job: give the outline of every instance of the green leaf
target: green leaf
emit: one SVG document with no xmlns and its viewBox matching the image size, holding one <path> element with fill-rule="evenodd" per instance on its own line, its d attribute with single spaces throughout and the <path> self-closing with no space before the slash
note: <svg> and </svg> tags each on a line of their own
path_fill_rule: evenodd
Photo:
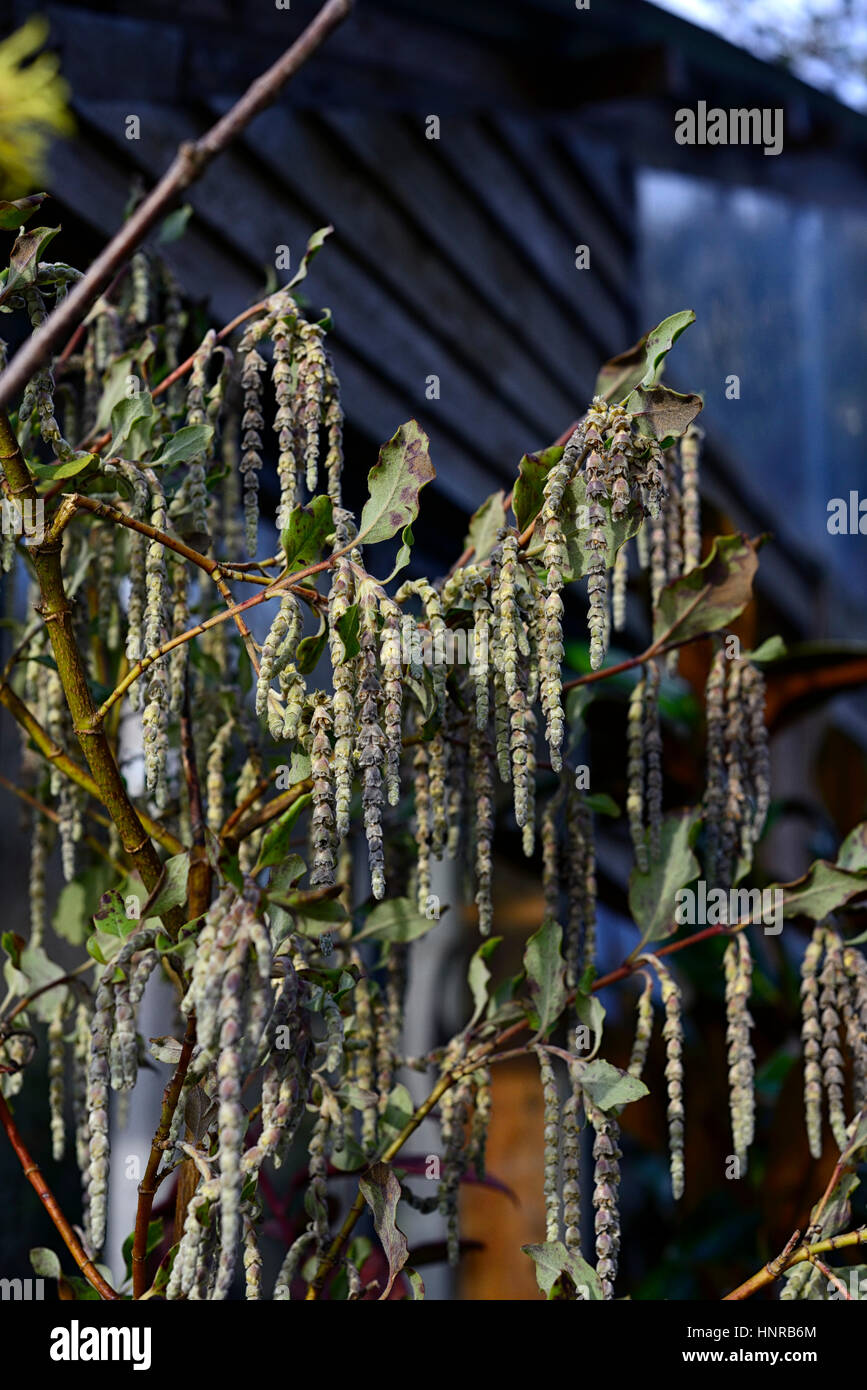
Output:
<svg viewBox="0 0 867 1390">
<path fill-rule="evenodd" d="M 512 509 L 515 515 L 518 530 L 523 531 L 538 514 L 542 506 L 544 485 L 548 472 L 563 458 L 564 446 L 555 445 L 534 453 L 525 454 L 519 462 L 519 473 L 512 493 Z"/>
<path fill-rule="evenodd" d="M 344 663 L 350 661 L 358 655 L 360 648 L 358 637 L 359 631 L 359 609 L 357 604 L 352 604 L 337 621 L 335 626 L 342 643 Z"/>
<path fill-rule="evenodd" d="M 742 652 L 742 659 L 758 664 L 770 663 L 781 659 L 788 654 L 788 649 L 783 639 L 778 634 L 769 638 L 756 649 Z"/>
<path fill-rule="evenodd" d="M 497 543 L 497 531 L 506 525 L 505 492 L 501 489 L 488 497 L 475 512 L 470 520 L 468 533 L 464 541 L 464 550 L 472 546 L 474 550 L 473 564 L 478 564 L 489 556 Z"/>
<path fill-rule="evenodd" d="M 377 464 L 371 469 L 368 478 L 369 495 L 362 512 L 358 541 L 371 544 L 388 539 L 417 517 L 419 491 L 435 477 L 435 471 L 430 459 L 428 436 L 413 418 L 400 427 L 393 437 L 381 447 Z"/>
<path fill-rule="evenodd" d="M 716 538 L 710 554 L 703 563 L 663 588 L 654 612 L 654 640 L 680 641 L 725 627 L 740 615 L 752 599 L 752 583 L 758 564 L 757 547 L 743 535 L 735 534 Z"/>
<path fill-rule="evenodd" d="M 604 1020 L 607 1012 L 601 1002 L 595 994 L 579 990 L 576 995 L 574 1003 L 575 1013 L 579 1023 L 590 1029 L 593 1035 L 593 1050 L 597 1049 L 601 1043 Z"/>
<path fill-rule="evenodd" d="M 488 1002 L 488 986 L 492 975 L 485 964 L 503 938 L 499 937 L 491 937 L 481 943 L 472 956 L 468 971 L 468 982 L 474 1005 L 474 1011 L 466 1029 L 471 1029 L 481 1016 Z"/>
<path fill-rule="evenodd" d="M 409 1250 L 406 1238 L 398 1226 L 396 1216 L 401 1194 L 400 1184 L 389 1164 L 378 1162 L 371 1166 L 359 1181 L 359 1187 L 373 1215 L 374 1226 L 388 1261 L 389 1277 L 385 1287 L 379 1297 L 379 1301 L 387 1299 L 395 1279 L 407 1262 Z"/>
<path fill-rule="evenodd" d="M 534 1260 L 539 1289 L 550 1300 L 575 1299 L 577 1291 L 582 1291 L 583 1299 L 590 1301 L 602 1301 L 603 1295 L 601 1284 L 595 1270 L 579 1256 L 570 1253 L 562 1242 L 554 1241 L 539 1244 L 523 1245 L 522 1250 Z"/>
<path fill-rule="evenodd" d="M 836 862 L 838 867 L 854 872 L 867 870 L 867 822 L 860 822 L 849 834 L 843 842 L 838 853 Z"/>
<path fill-rule="evenodd" d="M 582 472 L 571 479 L 565 491 L 563 533 L 568 553 L 568 568 L 564 573 L 564 581 L 579 579 L 586 573 L 597 552 L 590 548 L 589 543 L 592 532 L 589 522 L 589 507 L 586 500 L 586 474 Z M 600 504 L 605 516 L 601 529 L 605 540 L 604 562 L 609 569 L 614 565 L 618 551 L 641 528 L 643 513 L 638 503 L 631 500 L 625 515 L 615 520 L 612 515 L 613 501 L 602 497 Z M 531 554 L 539 555 L 542 551 L 541 544 L 531 550 Z"/>
<path fill-rule="evenodd" d="M 656 439 L 663 448 L 668 447 L 683 434 L 703 408 L 702 398 L 694 394 L 682 394 L 662 385 L 646 387 L 640 386 L 630 394 L 624 405 L 625 411 L 633 417 L 640 434 L 648 438 Z"/>
<path fill-rule="evenodd" d="M 611 359 L 602 367 L 597 378 L 594 394 L 602 396 L 607 402 L 623 401 L 639 385 L 653 385 L 658 381 L 667 353 L 684 330 L 696 320 L 693 310 L 684 310 L 670 316 L 644 335 L 635 345 Z"/>
<path fill-rule="evenodd" d="M 843 906 L 859 894 L 867 893 L 867 879 L 827 861 L 819 859 L 801 879 L 788 883 L 771 885 L 767 891 L 781 891 L 783 895 L 783 917 L 788 918 L 806 916 L 817 922 Z"/>
<path fill-rule="evenodd" d="M 608 816 L 612 818 L 619 818 L 621 814 L 620 808 L 610 795 L 603 793 L 588 793 L 585 797 L 585 805 L 595 813 Z"/>
<path fill-rule="evenodd" d="M 117 889 L 110 889 L 100 897 L 100 905 L 93 918 L 95 930 L 87 939 L 86 949 L 100 964 L 107 964 L 118 952 L 124 939 L 140 925 L 139 918 L 131 918 L 127 916 L 123 897 Z"/>
<path fill-rule="evenodd" d="M 429 919 L 419 912 L 413 900 L 406 898 L 395 898 L 378 903 L 367 916 L 363 929 L 354 937 L 354 941 L 371 938 L 388 941 L 404 943 L 417 939 L 429 931 L 436 924 L 436 918 Z"/>
<path fill-rule="evenodd" d="M 146 1255 L 150 1255 L 162 1243 L 164 1232 L 164 1226 L 162 1217 L 149 1222 L 146 1241 Z M 122 1255 L 125 1265 L 127 1278 L 132 1279 L 132 1255 L 134 1243 L 135 1232 L 131 1232 L 123 1242 Z"/>
<path fill-rule="evenodd" d="M 9 958 L 15 969 L 20 967 L 21 952 L 26 948 L 26 940 L 13 932 L 7 931 L 0 936 L 0 945 Z"/>
<path fill-rule="evenodd" d="M 423 1301 L 425 1297 L 425 1286 L 421 1275 L 413 1268 L 408 1265 L 401 1271 L 409 1283 L 410 1291 L 410 1299 L 413 1301 Z"/>
<path fill-rule="evenodd" d="M 184 234 L 188 223 L 193 213 L 192 204 L 186 203 L 171 213 L 163 220 L 158 234 L 157 241 L 162 244 L 173 242 L 180 239 Z"/>
<path fill-rule="evenodd" d="M 546 920 L 527 942 L 524 954 L 524 965 L 533 1006 L 529 1013 L 531 1025 L 539 1035 L 545 1035 L 560 1015 L 566 1000 L 565 965 L 561 953 L 562 929 L 554 920 Z"/>
<path fill-rule="evenodd" d="M 13 957 L 4 964 L 4 977 L 8 987 L 16 997 L 23 997 L 61 978 L 65 973 L 63 968 L 50 960 L 41 946 L 27 946 Z M 39 1021 L 48 1022 L 56 1011 L 59 996 L 56 991 L 51 990 L 37 998 L 27 1008 Z"/>
<path fill-rule="evenodd" d="M 34 213 L 48 195 L 44 192 L 31 195 L 14 201 L 0 200 L 0 229 L 17 231 Z"/>
<path fill-rule="evenodd" d="M 290 571 L 304 568 L 319 561 L 327 538 L 334 528 L 332 499 L 325 494 L 312 499 L 309 504 L 296 506 L 290 515 L 288 524 L 281 533 L 281 545 L 286 555 L 287 566 Z"/>
<path fill-rule="evenodd" d="M 62 1272 L 60 1261 L 54 1250 L 43 1247 L 37 1247 L 29 1250 L 29 1257 L 32 1269 L 37 1276 L 46 1279 L 60 1279 Z"/>
<path fill-rule="evenodd" d="M 146 907 L 147 916 L 160 917 L 173 908 L 181 906 L 186 902 L 190 857 L 189 852 L 184 852 L 168 859 L 163 866 L 162 873 L 152 900 L 148 900 Z"/>
<path fill-rule="evenodd" d="M 662 822 L 659 858 L 649 863 L 648 873 L 642 873 L 636 864 L 631 873 L 629 883 L 629 906 L 633 919 L 641 934 L 641 945 L 670 936 L 675 929 L 674 918 L 677 892 L 699 876 L 700 865 L 691 848 L 698 830 L 698 811 L 669 814 Z"/>
<path fill-rule="evenodd" d="M 164 441 L 157 456 L 152 460 L 152 466 L 169 467 L 182 463 L 209 456 L 211 450 L 214 432 L 213 426 L 208 424 L 186 425 Z"/>
<path fill-rule="evenodd" d="M 379 1135 L 380 1147 L 386 1147 L 404 1130 L 414 1114 L 414 1104 L 410 1093 L 406 1086 L 398 1083 L 390 1092 L 387 1098 L 386 1106 L 379 1123 Z"/>
<path fill-rule="evenodd" d="M 84 943 L 91 925 L 94 906 L 116 877 L 110 866 L 103 861 L 97 861 L 92 867 L 85 870 L 62 888 L 52 920 L 53 929 L 58 936 L 76 946 Z"/>
<path fill-rule="evenodd" d="M 284 894 L 288 893 L 296 882 L 302 877 L 306 870 L 306 864 L 303 858 L 295 853 L 290 853 L 277 865 L 273 867 L 268 886 L 269 893 Z"/>
<path fill-rule="evenodd" d="M 597 1107 L 604 1111 L 608 1111 L 649 1094 L 648 1087 L 639 1079 L 601 1059 L 595 1059 L 581 1068 L 579 1078 L 581 1087 Z"/>
<path fill-rule="evenodd" d="M 411 526 L 407 524 L 402 533 L 402 543 L 398 551 L 393 569 L 383 583 L 388 583 L 408 564 L 411 557 L 411 550 L 414 540 Z"/>
<path fill-rule="evenodd" d="M 299 817 L 312 803 L 312 795 L 304 794 L 295 801 L 278 819 L 265 836 L 260 853 L 258 862 L 252 874 L 256 875 L 264 868 L 279 864 L 289 855 L 289 842 L 293 826 Z"/>
<path fill-rule="evenodd" d="M 129 398 L 130 378 L 136 378 L 137 385 L 141 385 L 144 365 L 155 351 L 155 342 L 149 337 L 129 352 L 115 359 L 105 375 L 105 382 L 98 406 L 94 431 L 100 433 L 109 427 L 111 414 L 115 406 L 122 400 Z"/>
<path fill-rule="evenodd" d="M 61 230 L 60 226 L 53 228 L 40 227 L 21 234 L 16 240 L 13 246 L 5 286 L 0 296 L 0 303 L 36 280 L 38 265 L 49 243 Z"/>
<path fill-rule="evenodd" d="M 327 642 L 328 632 L 326 619 L 324 612 L 320 618 L 320 625 L 317 633 L 306 636 L 299 641 L 296 651 L 295 664 L 300 674 L 310 674 L 315 668 L 324 651 Z"/>
<path fill-rule="evenodd" d="M 102 1301 L 99 1293 L 86 1279 L 80 1276 L 63 1276 L 63 1284 L 69 1287 L 74 1301 Z"/>
<path fill-rule="evenodd" d="M 43 464 L 35 462 L 29 465 L 38 480 L 49 481 L 78 475 L 87 468 L 94 465 L 98 462 L 98 456 L 86 450 L 75 451 L 68 459 L 55 465 Z"/>
<path fill-rule="evenodd" d="M 334 230 L 333 226 L 329 225 L 314 232 L 308 240 L 305 252 L 294 277 L 287 283 L 286 290 L 291 288 L 306 278 L 310 264 L 324 243 L 326 239 Z"/>
<path fill-rule="evenodd" d="M 112 454 L 139 460 L 150 450 L 153 430 L 157 422 L 157 417 L 150 391 L 142 387 L 135 396 L 120 399 L 111 411 Z"/>
</svg>

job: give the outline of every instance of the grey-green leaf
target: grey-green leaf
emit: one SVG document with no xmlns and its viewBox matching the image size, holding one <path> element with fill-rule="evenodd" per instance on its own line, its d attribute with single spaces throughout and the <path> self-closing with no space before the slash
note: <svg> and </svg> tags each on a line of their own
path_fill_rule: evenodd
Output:
<svg viewBox="0 0 867 1390">
<path fill-rule="evenodd" d="M 635 865 L 630 876 L 629 889 L 629 905 L 635 923 L 641 934 L 642 944 L 668 937 L 675 929 L 676 892 L 697 877 L 700 871 L 699 862 L 691 848 L 697 832 L 698 814 L 693 811 L 673 813 L 662 821 L 659 858 L 650 862 L 647 873 L 642 873 Z"/>
<path fill-rule="evenodd" d="M 435 924 L 436 919 L 429 919 L 419 912 L 413 900 L 406 898 L 387 899 L 377 904 L 368 915 L 363 928 L 354 938 L 355 941 L 371 938 L 388 941 L 404 943 L 417 939 L 429 931 Z"/>
<path fill-rule="evenodd" d="M 377 464 L 371 469 L 368 478 L 369 495 L 362 512 L 358 541 L 370 544 L 389 539 L 417 517 L 419 491 L 434 478 L 435 472 L 430 459 L 428 436 L 414 419 L 401 426 L 392 438 L 381 447 Z"/>
<path fill-rule="evenodd" d="M 533 1007 L 530 1013 L 531 1024 L 540 1035 L 545 1035 L 560 1015 L 566 1001 L 565 966 L 561 952 L 562 930 L 558 923 L 547 919 L 538 930 L 528 939 L 524 955 L 524 964 Z"/>
<path fill-rule="evenodd" d="M 653 628 L 655 640 L 680 641 L 725 627 L 741 614 L 752 598 L 752 582 L 758 566 L 757 547 L 742 534 L 716 537 L 710 554 L 703 563 L 663 588 L 654 613 Z"/>
<path fill-rule="evenodd" d="M 646 1085 L 639 1079 L 601 1059 L 594 1059 L 580 1069 L 580 1083 L 582 1088 L 596 1106 L 603 1111 L 609 1111 L 630 1102 L 641 1098 L 649 1093 Z"/>
<path fill-rule="evenodd" d="M 535 1263 L 538 1286 L 549 1300 L 562 1299 L 575 1299 L 578 1293 L 585 1301 L 603 1301 L 603 1292 L 599 1279 L 594 1269 L 579 1256 L 570 1253 L 561 1241 L 553 1241 L 537 1244 L 525 1245 L 521 1248 Z"/>
</svg>

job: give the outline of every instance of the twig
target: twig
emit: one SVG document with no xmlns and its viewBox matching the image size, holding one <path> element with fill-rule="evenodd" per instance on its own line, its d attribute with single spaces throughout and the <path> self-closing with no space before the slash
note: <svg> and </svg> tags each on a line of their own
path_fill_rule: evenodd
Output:
<svg viewBox="0 0 867 1390">
<path fill-rule="evenodd" d="M 826 1238 L 812 1245 L 803 1245 L 778 1259 L 765 1267 L 724 1297 L 724 1301 L 740 1301 L 749 1297 L 755 1292 L 773 1282 L 787 1269 L 798 1263 L 815 1260 L 815 1256 L 828 1252 L 867 1243 L 867 1226 L 856 1231 Z"/>
<path fill-rule="evenodd" d="M 60 344 L 76 328 L 118 269 L 134 252 L 175 199 L 199 177 L 216 156 L 238 137 L 258 113 L 273 103 L 283 86 L 318 48 L 334 28 L 349 14 L 353 0 L 330 0 L 282 57 L 252 84 L 238 102 L 198 140 L 182 144 L 167 172 L 93 263 L 85 276 L 26 342 L 0 377 L 0 406 L 9 405 Z"/>
<path fill-rule="evenodd" d="M 71 1225 L 66 1218 L 37 1165 L 33 1160 L 22 1139 L 4 1097 L 0 1093 L 0 1121 L 21 1164 L 24 1174 L 36 1192 L 57 1230 L 85 1278 L 104 1300 L 118 1300 L 122 1297 L 105 1279 L 88 1256 Z"/>
<path fill-rule="evenodd" d="M 175 1071 L 164 1093 L 160 1122 L 154 1137 L 146 1169 L 138 1190 L 139 1197 L 136 1215 L 132 1255 L 133 1299 L 140 1299 L 147 1290 L 146 1260 L 147 1238 L 154 1198 L 157 1188 L 157 1173 L 164 1154 L 164 1149 L 195 1045 L 196 1037 L 196 1018 L 192 1013 L 188 1019 L 185 1037 Z"/>
</svg>

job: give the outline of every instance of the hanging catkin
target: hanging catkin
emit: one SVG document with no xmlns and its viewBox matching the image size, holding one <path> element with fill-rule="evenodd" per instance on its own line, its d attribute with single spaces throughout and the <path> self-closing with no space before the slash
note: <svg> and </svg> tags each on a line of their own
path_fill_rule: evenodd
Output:
<svg viewBox="0 0 867 1390">
<path fill-rule="evenodd" d="M 414 777 L 415 835 L 417 850 L 416 875 L 416 891 L 419 910 L 424 913 L 431 890 L 431 809 L 428 750 L 426 745 L 420 744 L 413 758 Z"/>
<path fill-rule="evenodd" d="M 854 1109 L 858 1112 L 867 1105 L 867 963 L 857 948 L 849 946 L 843 950 L 842 962 L 849 989 L 844 994 L 844 1016 L 846 1021 L 848 1042 L 854 1058 L 853 1077 Z"/>
<path fill-rule="evenodd" d="M 577 461 L 580 439 L 579 431 L 574 431 L 560 463 L 550 470 L 546 479 L 540 516 L 544 545 L 543 561 L 546 571 L 544 586 L 544 610 L 540 656 L 540 685 L 542 709 L 545 720 L 545 736 L 549 747 L 551 764 L 556 773 L 562 768 L 561 750 L 564 733 L 564 720 L 561 689 L 561 667 L 564 653 L 562 625 L 563 605 L 561 594 L 568 558 L 562 523 L 563 495 Z"/>
<path fill-rule="evenodd" d="M 564 1242 L 569 1252 L 581 1256 L 580 1148 L 584 1098 L 580 1083 L 580 1072 L 577 1066 L 570 1064 L 569 1071 L 570 1093 L 563 1108 L 562 1151 L 563 1186 L 562 1191 L 564 1235 Z"/>
<path fill-rule="evenodd" d="M 560 1204 L 558 1187 L 559 1159 L 560 1107 L 556 1077 L 549 1053 L 542 1046 L 534 1048 L 539 1063 L 543 1094 L 544 1193 L 546 1217 L 546 1242 L 556 1242 L 560 1235 Z"/>
<path fill-rule="evenodd" d="M 324 423 L 327 440 L 327 450 L 325 464 L 327 479 L 327 491 L 335 508 L 341 507 L 341 478 L 343 463 L 343 411 L 341 403 L 339 385 L 330 355 L 325 353 L 324 409 Z"/>
<path fill-rule="evenodd" d="M 671 974 L 658 957 L 648 955 L 640 958 L 653 967 L 659 981 L 665 1017 L 663 1028 L 666 1057 L 665 1074 L 668 1098 L 667 1116 L 668 1120 L 672 1194 L 677 1201 L 684 1193 L 684 1160 L 683 1155 L 684 1137 L 683 1074 L 682 1054 L 683 1040 L 682 1003 L 680 990 Z"/>
<path fill-rule="evenodd" d="M 560 907 L 560 868 L 559 817 L 565 792 L 565 785 L 562 781 L 557 789 L 546 802 L 541 821 L 542 867 L 542 881 L 546 918 L 557 921 L 559 917 Z"/>
<path fill-rule="evenodd" d="M 721 833 L 726 804 L 725 737 L 725 704 L 726 658 L 723 649 L 715 654 L 709 673 L 706 688 L 706 782 L 703 809 L 705 832 L 705 873 L 710 884 L 716 886 L 721 880 Z"/>
<path fill-rule="evenodd" d="M 382 691 L 384 701 L 385 765 L 385 780 L 388 803 L 393 806 L 397 805 L 400 797 L 400 766 L 402 747 L 402 716 L 403 682 L 401 659 L 400 610 L 390 599 L 383 599 L 380 605 L 383 622 L 381 645 Z"/>
<path fill-rule="evenodd" d="M 382 767 L 385 759 L 385 737 L 380 725 L 378 703 L 381 690 L 377 666 L 378 637 L 376 627 L 377 605 L 375 585 L 366 582 L 360 588 L 358 597 L 360 637 L 359 723 L 355 752 L 362 779 L 362 806 L 372 892 L 377 901 L 385 896 L 385 883 L 382 821 L 383 791 Z"/>
<path fill-rule="evenodd" d="M 291 513 L 296 503 L 298 493 L 295 404 L 293 390 L 292 348 L 295 323 L 280 318 L 275 323 L 271 331 L 274 348 L 272 379 L 277 407 L 273 427 L 278 437 L 278 472 L 280 495 L 276 521 L 278 531 L 282 531 L 288 524 Z"/>
<path fill-rule="evenodd" d="M 645 682 L 645 754 L 647 767 L 646 776 L 646 806 L 648 829 L 649 856 L 652 861 L 657 860 L 660 852 L 662 816 L 662 742 L 659 709 L 660 672 L 657 662 L 652 660 L 647 664 Z"/>
<path fill-rule="evenodd" d="M 588 1099 L 585 1100 L 587 1116 L 595 1131 L 593 1147 L 594 1169 L 593 1205 L 597 1262 L 596 1268 L 605 1299 L 613 1299 L 620 1245 L 619 1192 L 620 1178 L 619 1160 L 621 1156 L 619 1145 L 619 1126 L 613 1115 L 602 1111 Z"/>
<path fill-rule="evenodd" d="M 818 971 L 824 947 L 824 927 L 817 925 L 807 946 L 801 970 L 802 1036 L 804 1059 L 804 1089 L 807 1132 L 810 1152 L 814 1159 L 821 1158 L 822 1144 L 822 1124 L 821 1113 L 822 1091 L 822 1028 L 820 1020 Z"/>
<path fill-rule="evenodd" d="M 682 538 L 683 560 L 683 572 L 687 573 L 700 563 L 701 553 L 701 537 L 699 475 L 700 450 L 703 433 L 696 425 L 690 425 L 680 440 L 680 457 L 682 473 L 682 508 L 683 530 Z"/>
<path fill-rule="evenodd" d="M 566 866 L 568 905 L 565 944 L 566 975 L 569 988 L 575 988 L 587 967 L 595 962 L 596 911 L 595 845 L 592 813 L 587 805 L 585 795 L 575 787 L 570 785 L 566 809 Z"/>
<path fill-rule="evenodd" d="M 304 444 L 304 457 L 307 489 L 311 495 L 316 492 L 318 476 L 319 436 L 327 372 L 322 329 L 319 325 L 300 321 L 298 325 L 300 348 L 297 377 L 298 416 L 299 428 Z"/>
<path fill-rule="evenodd" d="M 244 394 L 244 409 L 241 422 L 242 431 L 240 469 L 242 477 L 245 524 L 245 541 L 248 555 L 255 556 L 258 548 L 258 503 L 259 473 L 262 467 L 262 431 L 265 423 L 262 408 L 263 375 L 267 363 L 252 345 L 244 354 L 241 375 L 241 383 Z M 241 351 L 245 347 L 242 340 Z"/>
<path fill-rule="evenodd" d="M 351 607 L 353 578 L 351 566 L 346 559 L 340 559 L 335 566 L 328 607 L 329 638 L 333 676 L 335 815 L 335 830 L 338 841 L 342 841 L 349 833 L 353 770 L 352 758 L 356 724 L 356 668 L 353 662 L 346 659 L 344 643 L 337 625 Z M 392 768 L 393 749 L 392 742 L 393 730 L 387 727 L 389 768 Z M 389 664 L 389 680 L 393 674 L 393 667 Z"/>
<path fill-rule="evenodd" d="M 317 887 L 329 887 L 335 883 L 334 786 L 331 763 L 332 753 L 330 734 L 332 723 L 332 715 L 329 697 L 320 691 L 315 698 L 311 727 L 313 738 L 311 752 L 311 773 L 313 781 L 313 811 L 311 821 L 311 837 L 314 853 L 310 875 L 310 885 Z"/>
<path fill-rule="evenodd" d="M 841 1152 L 845 1149 L 847 1124 L 845 1115 L 843 1062 L 840 1050 L 838 1001 L 843 983 L 842 946 L 839 934 L 827 927 L 824 934 L 825 957 L 819 978 L 820 989 L 819 1004 L 821 1012 L 822 1042 L 822 1080 L 827 1099 L 829 1120 L 834 1138 Z"/>
<path fill-rule="evenodd" d="M 493 919 L 493 908 L 491 895 L 493 870 L 492 847 L 494 828 L 494 789 L 491 748 L 487 735 L 474 728 L 470 735 L 470 768 L 472 795 L 474 860 L 475 864 L 475 900 L 478 911 L 479 931 L 482 936 L 490 935 Z"/>
<path fill-rule="evenodd" d="M 208 753 L 206 773 L 207 813 L 207 825 L 216 835 L 222 827 L 224 816 L 225 763 L 231 748 L 231 743 L 236 721 L 231 716 L 222 725 L 212 739 Z"/>
<path fill-rule="evenodd" d="M 627 1069 L 630 1075 L 640 1079 L 642 1075 L 648 1052 L 653 1030 L 653 1008 L 652 995 L 653 981 L 649 971 L 641 971 L 645 981 L 638 1003 L 636 1018 L 636 1029 L 633 1044 Z"/>
<path fill-rule="evenodd" d="M 742 930 L 727 946 L 724 957 L 729 1079 L 730 1105 L 733 1141 L 739 1176 L 746 1174 L 748 1150 L 754 1138 L 754 1053 L 749 1038 L 752 1020 L 749 1010 L 749 1000 L 752 984 L 752 963 L 748 940 Z"/>
<path fill-rule="evenodd" d="M 65 1143 L 64 1096 L 65 1053 L 64 1038 L 64 1017 L 66 1005 L 65 993 L 62 993 L 60 1002 L 56 1008 L 49 1025 L 48 1033 L 49 1059 L 48 1065 L 50 1125 L 52 1156 L 55 1162 L 61 1162 L 64 1155 Z"/>
</svg>

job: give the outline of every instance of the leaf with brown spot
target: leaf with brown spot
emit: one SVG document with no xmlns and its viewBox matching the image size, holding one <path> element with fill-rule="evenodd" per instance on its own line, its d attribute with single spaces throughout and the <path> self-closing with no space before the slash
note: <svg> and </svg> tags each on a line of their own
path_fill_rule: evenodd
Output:
<svg viewBox="0 0 867 1390">
<path fill-rule="evenodd" d="M 430 459 L 428 436 L 414 419 L 399 427 L 395 435 L 381 447 L 378 461 L 368 475 L 369 496 L 362 513 L 358 541 L 370 544 L 389 539 L 399 530 L 412 522 L 418 514 L 419 491 L 435 477 L 435 471 Z"/>
</svg>

